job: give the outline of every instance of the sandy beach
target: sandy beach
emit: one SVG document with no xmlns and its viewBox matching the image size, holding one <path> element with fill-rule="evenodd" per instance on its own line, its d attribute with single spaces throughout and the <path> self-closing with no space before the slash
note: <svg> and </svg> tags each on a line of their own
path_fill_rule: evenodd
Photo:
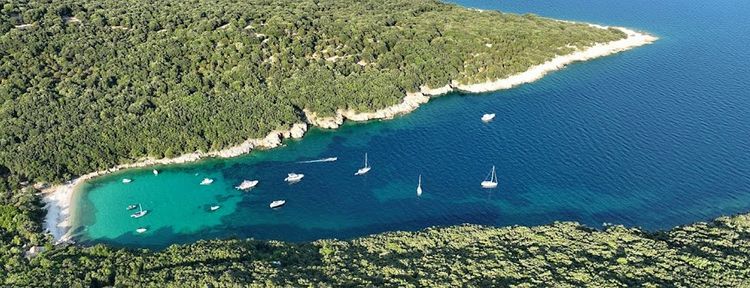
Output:
<svg viewBox="0 0 750 288">
<path fill-rule="evenodd" d="M 388 119 L 413 111 L 430 100 L 431 96 L 441 95 L 456 91 L 479 93 L 506 89 L 540 79 L 549 72 L 561 69 L 571 63 L 609 55 L 654 42 L 659 38 L 625 28 L 613 27 L 627 33 L 627 38 L 606 43 L 602 43 L 565 55 L 558 56 L 544 63 L 530 67 L 527 71 L 501 79 L 474 84 L 461 84 L 454 80 L 450 84 L 437 88 L 421 87 L 420 91 L 407 94 L 401 103 L 372 112 L 359 112 L 351 110 L 338 110 L 334 117 L 320 117 L 314 112 L 305 110 L 306 123 L 296 123 L 285 129 L 272 131 L 266 137 L 249 139 L 238 145 L 217 151 L 188 153 L 175 158 L 161 159 L 147 158 L 137 162 L 119 165 L 112 168 L 83 175 L 64 184 L 43 189 L 47 212 L 44 227 L 59 241 L 69 241 L 70 218 L 73 214 L 73 201 L 75 192 L 79 185 L 87 180 L 123 169 L 169 164 L 192 162 L 203 158 L 212 157 L 226 158 L 239 156 L 258 148 L 272 148 L 280 146 L 284 139 L 304 137 L 309 125 L 331 129 L 337 128 L 345 121 L 366 121 L 376 119 Z M 593 25 L 592 26 L 604 29 L 609 27 Z"/>
</svg>

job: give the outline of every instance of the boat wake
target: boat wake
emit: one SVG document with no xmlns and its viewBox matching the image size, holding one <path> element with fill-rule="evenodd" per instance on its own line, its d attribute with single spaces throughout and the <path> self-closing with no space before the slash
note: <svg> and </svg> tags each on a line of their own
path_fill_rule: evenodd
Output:
<svg viewBox="0 0 750 288">
<path fill-rule="evenodd" d="M 300 161 L 296 163 L 315 163 L 326 162 L 330 162 L 337 161 L 337 157 L 328 157 L 330 158 L 325 158 L 313 160 Z"/>
</svg>

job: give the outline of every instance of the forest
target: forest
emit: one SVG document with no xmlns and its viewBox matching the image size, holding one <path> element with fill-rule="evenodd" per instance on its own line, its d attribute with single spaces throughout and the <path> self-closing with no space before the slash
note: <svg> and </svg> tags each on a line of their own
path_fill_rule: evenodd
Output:
<svg viewBox="0 0 750 288">
<path fill-rule="evenodd" d="M 475 225 L 430 228 L 415 232 L 392 232 L 348 240 L 321 240 L 305 243 L 291 243 L 245 239 L 202 240 L 192 244 L 174 245 L 160 251 L 108 247 L 102 244 L 90 247 L 72 245 L 52 246 L 49 238 L 41 232 L 37 224 L 40 219 L 39 196 L 33 189 L 23 189 L 13 198 L 0 199 L 0 286 L 17 287 L 284 287 L 522 287 L 750 287 L 750 215 L 746 214 L 654 232 L 620 226 L 606 226 L 601 231 L 570 222 L 558 222 L 543 226 L 486 227 Z M 40 255 L 25 257 L 24 253 L 32 244 L 47 247 Z"/>
<path fill-rule="evenodd" d="M 8 0 L 0 8 L 0 169 L 22 182 L 64 182 L 76 176 L 149 157 L 162 158 L 197 151 L 219 150 L 304 120 L 303 108 L 328 116 L 339 108 L 369 111 L 399 103 L 407 91 L 417 91 L 420 86 L 440 87 L 454 80 L 464 83 L 476 83 L 506 77 L 562 54 L 597 43 L 625 38 L 625 33 L 615 29 L 601 29 L 529 15 L 474 10 L 430 0 L 343 1 L 332 0 L 235 1 L 175 0 L 154 1 Z"/>
</svg>

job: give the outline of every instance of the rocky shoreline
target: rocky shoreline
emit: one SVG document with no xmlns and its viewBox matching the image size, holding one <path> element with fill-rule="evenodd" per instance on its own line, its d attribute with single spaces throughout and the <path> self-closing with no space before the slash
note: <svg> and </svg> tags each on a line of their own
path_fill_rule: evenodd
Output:
<svg viewBox="0 0 750 288">
<path fill-rule="evenodd" d="M 361 112 L 339 109 L 333 117 L 320 117 L 313 111 L 303 110 L 307 122 L 293 124 L 289 129 L 272 131 L 264 138 L 249 139 L 236 146 L 216 151 L 206 152 L 194 152 L 174 158 L 153 159 L 149 158 L 133 163 L 124 164 L 108 169 L 85 174 L 64 184 L 43 189 L 47 211 L 44 226 L 58 241 L 69 241 L 70 217 L 73 213 L 72 201 L 77 186 L 90 179 L 124 169 L 143 167 L 155 165 L 174 164 L 191 162 L 210 157 L 228 158 L 246 154 L 257 148 L 272 148 L 280 146 L 284 139 L 303 137 L 310 125 L 328 129 L 338 128 L 345 120 L 354 121 L 365 121 L 377 119 L 390 119 L 398 115 L 411 112 L 429 101 L 431 97 L 445 94 L 456 91 L 474 93 L 479 93 L 512 88 L 518 85 L 535 81 L 552 71 L 558 70 L 573 62 L 583 61 L 612 54 L 651 43 L 659 38 L 650 35 L 615 26 L 628 35 L 625 39 L 595 45 L 566 55 L 558 56 L 542 64 L 530 67 L 527 71 L 501 79 L 475 84 L 462 84 L 454 80 L 449 84 L 438 88 L 420 87 L 420 91 L 407 93 L 401 103 L 372 112 Z M 594 26 L 605 29 L 610 27 Z"/>
</svg>

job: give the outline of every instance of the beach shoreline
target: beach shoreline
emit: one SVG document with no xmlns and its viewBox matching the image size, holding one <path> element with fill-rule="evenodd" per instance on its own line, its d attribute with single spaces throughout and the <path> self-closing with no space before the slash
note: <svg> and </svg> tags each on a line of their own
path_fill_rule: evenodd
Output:
<svg viewBox="0 0 750 288">
<path fill-rule="evenodd" d="M 346 120 L 358 122 L 379 119 L 388 119 L 414 111 L 421 105 L 429 102 L 431 97 L 456 92 L 479 93 L 508 89 L 538 80 L 550 72 L 558 70 L 572 63 L 610 55 L 654 42 L 658 38 L 647 34 L 620 27 L 611 27 L 620 30 L 627 34 L 626 38 L 605 43 L 600 43 L 569 54 L 557 56 L 547 62 L 531 67 L 524 72 L 500 79 L 474 84 L 462 84 L 454 80 L 440 88 L 420 87 L 420 91 L 407 93 L 401 103 L 371 112 L 361 112 L 339 109 L 333 117 L 319 117 L 315 112 L 304 110 L 306 121 L 293 124 L 287 129 L 274 130 L 265 137 L 249 139 L 238 145 L 217 151 L 187 153 L 174 158 L 165 158 L 159 159 L 147 158 L 133 163 L 123 164 L 107 169 L 86 174 L 65 183 L 43 189 L 47 212 L 43 226 L 59 243 L 71 240 L 70 230 L 74 207 L 74 197 L 77 190 L 82 183 L 93 178 L 120 170 L 158 165 L 186 163 L 212 157 L 221 158 L 236 157 L 250 152 L 255 149 L 262 148 L 268 149 L 280 146 L 284 139 L 303 137 L 310 125 L 328 129 L 338 128 Z M 610 27 L 588 24 L 594 27 L 605 29 Z"/>
</svg>

